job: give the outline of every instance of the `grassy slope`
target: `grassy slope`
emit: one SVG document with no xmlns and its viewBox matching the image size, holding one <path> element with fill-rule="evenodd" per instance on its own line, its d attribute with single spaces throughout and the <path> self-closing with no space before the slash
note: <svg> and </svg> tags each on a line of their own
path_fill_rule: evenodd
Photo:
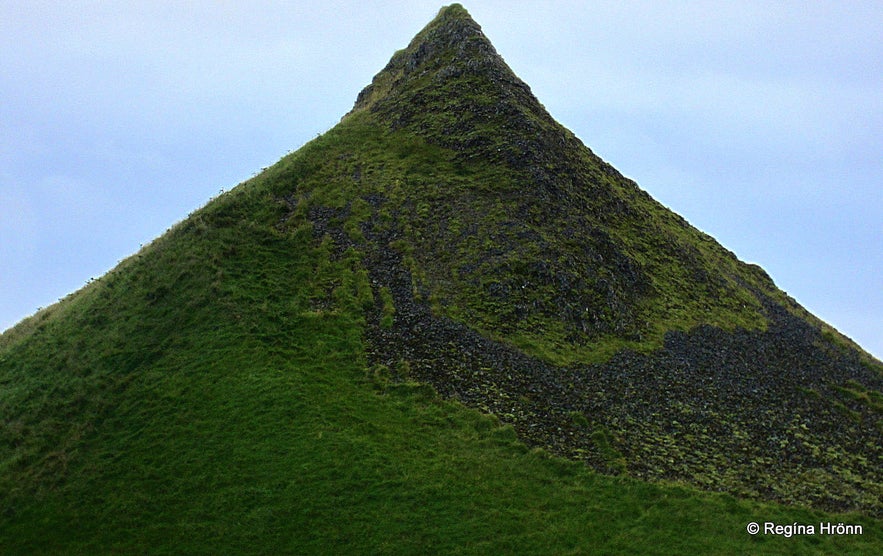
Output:
<svg viewBox="0 0 883 556">
<path fill-rule="evenodd" d="M 352 124 L 327 135 L 199 211 L 106 276 L 0 336 L 0 552 L 7 554 L 396 552 L 561 553 L 880 553 L 883 546 L 881 523 L 862 516 L 838 516 L 742 501 L 689 489 L 595 475 L 581 465 L 552 458 L 519 445 L 511 428 L 498 426 L 493 419 L 437 398 L 424 387 L 412 384 L 388 385 L 366 372 L 362 347 L 363 309 L 373 300 L 357 252 L 333 261 L 327 243 L 315 239 L 304 216 L 307 206 L 345 204 L 345 187 L 318 187 L 336 176 L 341 159 L 327 153 L 353 143 L 364 130 Z M 827 521 L 863 524 L 861 537 L 749 537 L 743 527 L 750 520 L 811 523 Z M 398 163 L 389 157 L 380 160 L 386 169 Z M 302 197 L 282 199 L 296 188 Z"/>
</svg>

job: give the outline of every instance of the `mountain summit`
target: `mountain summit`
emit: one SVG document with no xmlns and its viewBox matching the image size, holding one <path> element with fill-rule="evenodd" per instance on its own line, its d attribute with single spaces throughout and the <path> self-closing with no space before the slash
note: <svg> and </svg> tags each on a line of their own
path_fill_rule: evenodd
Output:
<svg viewBox="0 0 883 556">
<path fill-rule="evenodd" d="M 504 136 L 537 135 L 557 125 L 532 94 L 528 86 L 517 77 L 498 54 L 479 26 L 460 5 L 455 4 L 441 10 L 437 18 L 415 37 L 407 48 L 396 53 L 388 64 L 358 96 L 353 112 L 368 108 L 397 128 L 405 128 L 444 143 L 446 147 L 461 151 L 468 150 L 470 156 L 488 156 L 513 162 L 541 153 L 542 149 L 523 144 L 519 150 L 512 144 L 503 140 Z M 490 148 L 508 144 L 513 150 L 504 152 Z"/>
<path fill-rule="evenodd" d="M 405 129 L 462 154 L 462 160 L 478 158 L 521 168 L 532 168 L 537 179 L 554 169 L 553 160 L 566 154 L 565 146 L 574 136 L 557 124 L 531 92 L 530 88 L 514 74 L 483 33 L 480 27 L 458 3 L 441 10 L 437 17 L 413 39 L 407 48 L 396 53 L 387 65 L 359 95 L 351 114 L 367 109 L 392 125 L 393 129 Z"/>
<path fill-rule="evenodd" d="M 393 545 L 423 551 L 500 538 L 496 551 L 580 551 L 588 546 L 567 539 L 585 536 L 585 496 L 600 498 L 594 520 L 619 525 L 637 506 L 645 517 L 672 507 L 690 519 L 725 513 L 739 531 L 756 514 L 702 490 L 829 511 L 855 510 L 874 517 L 883 512 L 882 364 L 787 297 L 760 267 L 745 262 L 642 191 L 554 120 L 499 55 L 466 10 L 457 4 L 444 8 L 369 84 L 337 126 L 258 175 L 208 203 L 108 274 L 0 336 L 0 488 L 0 530 L 15 533 L 4 540 L 21 552 L 139 552 L 155 546 L 202 552 L 223 538 L 223 552 L 263 538 L 263 552 L 312 552 L 333 546 L 377 553 Z M 658 521 L 680 536 L 697 528 L 662 517 Z M 764 517 L 792 523 L 779 506 L 764 505 Z M 688 495 L 654 483 L 670 479 L 692 486 Z M 559 534 L 558 525 L 580 523 L 573 536 Z M 595 548 L 608 541 L 585 538 Z"/>
</svg>

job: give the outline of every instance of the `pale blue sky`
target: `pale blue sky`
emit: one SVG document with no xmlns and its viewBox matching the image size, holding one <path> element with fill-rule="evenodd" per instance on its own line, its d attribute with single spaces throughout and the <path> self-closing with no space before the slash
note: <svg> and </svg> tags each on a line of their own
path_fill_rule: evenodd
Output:
<svg viewBox="0 0 883 556">
<path fill-rule="evenodd" d="M 478 0 L 463 3 L 516 73 L 525 80 L 556 119 L 649 193 L 746 260 L 762 265 L 780 286 L 810 310 L 879 356 L 883 356 L 883 39 L 883 2 L 531 2 Z M 0 1 L 0 330 L 101 275 L 223 189 L 229 189 L 335 124 L 350 108 L 358 92 L 437 12 L 443 3 L 410 0 L 379 2 L 24 2 Z"/>
</svg>

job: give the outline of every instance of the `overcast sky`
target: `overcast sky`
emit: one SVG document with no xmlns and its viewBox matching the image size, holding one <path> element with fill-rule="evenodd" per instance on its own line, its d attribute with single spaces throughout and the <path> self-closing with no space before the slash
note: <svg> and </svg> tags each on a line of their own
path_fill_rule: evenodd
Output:
<svg viewBox="0 0 883 556">
<path fill-rule="evenodd" d="M 880 358 L 883 351 L 883 2 L 762 2 L 493 1 L 462 2 L 502 56 L 552 114 L 597 153 L 655 197 L 746 260 L 762 265 L 784 291 Z M 421 1 L 173 2 L 45 2 L 0 0 L 0 331 L 101 275 L 221 191 L 232 187 L 334 125 L 350 109 L 359 91 L 437 12 L 442 3 Z"/>
</svg>

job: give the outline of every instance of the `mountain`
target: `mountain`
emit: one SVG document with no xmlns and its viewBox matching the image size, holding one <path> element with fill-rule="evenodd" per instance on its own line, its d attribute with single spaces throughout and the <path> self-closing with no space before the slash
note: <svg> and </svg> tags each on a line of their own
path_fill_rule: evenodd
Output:
<svg viewBox="0 0 883 556">
<path fill-rule="evenodd" d="M 883 488 L 883 364 L 797 305 L 757 266 L 747 264 L 657 202 L 558 124 L 510 69 L 463 7 L 446 6 L 367 86 L 337 126 L 258 175 L 208 203 L 108 274 L 0 335 L 0 546 L 13 553 L 422 552 L 754 552 L 789 550 L 880 553 Z M 863 535 L 784 538 L 744 533 L 749 521 L 861 523 Z"/>
<path fill-rule="evenodd" d="M 386 134 L 421 138 L 440 160 L 380 178 L 376 190 L 356 160 L 351 170 L 372 208 L 362 219 L 362 238 L 334 236 L 338 249 L 352 248 L 366 254 L 364 264 L 373 282 L 390 289 L 399 318 L 393 329 L 369 332 L 374 362 L 392 368 L 403 358 L 415 378 L 430 383 L 443 394 L 501 416 L 532 442 L 605 469 L 625 470 L 642 477 L 671 478 L 741 493 L 841 508 L 880 508 L 881 460 L 880 365 L 779 291 L 761 268 L 745 263 L 654 200 L 594 154 L 552 118 L 503 61 L 475 23 L 452 7 L 401 51 L 360 95 L 345 121 L 373 118 L 382 122 Z M 310 217 L 324 234 L 333 228 L 322 215 Z M 351 218 L 352 209 L 342 206 L 337 218 Z M 798 440 L 805 427 L 813 441 Z"/>
</svg>

